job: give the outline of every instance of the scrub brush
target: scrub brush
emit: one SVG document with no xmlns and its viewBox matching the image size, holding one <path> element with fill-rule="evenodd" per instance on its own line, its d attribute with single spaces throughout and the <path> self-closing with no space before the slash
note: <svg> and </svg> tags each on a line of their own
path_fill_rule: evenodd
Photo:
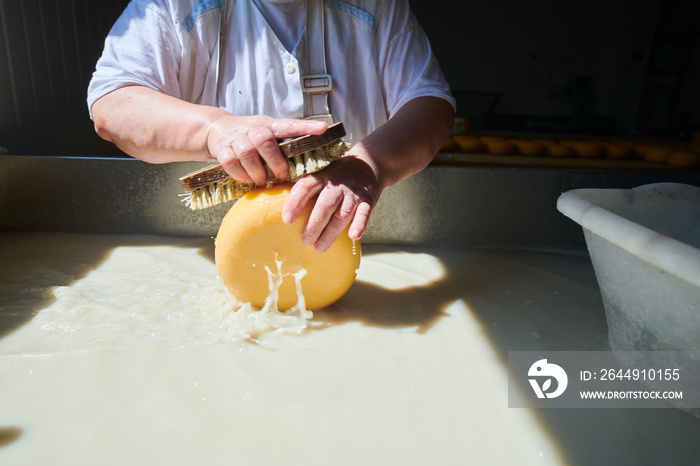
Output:
<svg viewBox="0 0 700 466">
<path fill-rule="evenodd" d="M 282 153 L 288 160 L 290 178 L 286 180 L 278 180 L 267 167 L 267 187 L 286 181 L 295 181 L 305 175 L 317 172 L 329 165 L 332 161 L 343 155 L 348 149 L 348 145 L 341 139 L 346 134 L 342 121 L 331 126 L 322 135 L 308 135 L 282 142 L 279 146 Z M 231 178 L 218 163 L 187 174 L 179 179 L 186 193 L 183 200 L 188 207 L 193 210 L 199 210 L 237 199 L 250 191 L 259 187 L 258 185 L 242 183 Z"/>
</svg>

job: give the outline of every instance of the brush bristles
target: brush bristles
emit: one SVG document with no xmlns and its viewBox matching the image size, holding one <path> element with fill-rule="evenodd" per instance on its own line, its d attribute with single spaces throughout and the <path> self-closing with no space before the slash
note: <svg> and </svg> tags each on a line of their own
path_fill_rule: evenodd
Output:
<svg viewBox="0 0 700 466">
<path fill-rule="evenodd" d="M 258 188 L 258 185 L 242 183 L 231 178 L 226 178 L 183 195 L 186 206 L 193 210 L 200 210 L 237 199 L 252 190 Z M 288 162 L 290 174 L 290 179 L 285 181 L 295 181 L 305 175 L 315 173 L 323 169 L 336 159 L 343 155 L 348 149 L 347 143 L 340 141 L 336 141 L 303 154 L 289 158 Z M 267 174 L 267 188 L 284 181 L 278 180 L 266 166 Z"/>
</svg>

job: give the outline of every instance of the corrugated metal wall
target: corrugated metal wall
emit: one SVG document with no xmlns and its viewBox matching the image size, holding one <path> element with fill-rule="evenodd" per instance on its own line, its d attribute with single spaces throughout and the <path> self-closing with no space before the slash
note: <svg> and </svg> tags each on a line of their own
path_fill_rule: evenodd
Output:
<svg viewBox="0 0 700 466">
<path fill-rule="evenodd" d="M 76 155 L 109 155 L 118 153 L 111 144 L 103 142 L 94 134 L 85 103 L 86 89 L 96 61 L 101 53 L 104 40 L 112 24 L 129 0 L 0 0 L 0 145 L 15 154 Z"/>
</svg>

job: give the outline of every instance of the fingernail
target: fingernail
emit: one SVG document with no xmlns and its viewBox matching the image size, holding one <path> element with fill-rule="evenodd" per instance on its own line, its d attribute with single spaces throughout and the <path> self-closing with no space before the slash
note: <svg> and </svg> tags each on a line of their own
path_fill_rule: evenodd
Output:
<svg viewBox="0 0 700 466">
<path fill-rule="evenodd" d="M 284 212 L 282 216 L 282 218 L 283 222 L 289 224 L 293 222 L 293 217 L 291 213 L 289 212 Z"/>
</svg>

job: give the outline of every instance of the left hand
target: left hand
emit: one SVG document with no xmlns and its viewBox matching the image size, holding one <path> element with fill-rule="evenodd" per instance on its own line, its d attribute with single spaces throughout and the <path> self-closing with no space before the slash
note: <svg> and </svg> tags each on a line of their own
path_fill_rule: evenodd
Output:
<svg viewBox="0 0 700 466">
<path fill-rule="evenodd" d="M 317 251 L 326 252 L 348 225 L 350 225 L 348 234 L 351 240 L 359 240 L 364 233 L 372 210 L 376 204 L 383 189 L 382 184 L 376 172 L 366 161 L 352 155 L 344 155 L 319 172 L 303 177 L 295 183 L 283 209 L 283 222 L 292 223 L 296 220 L 306 204 L 310 202 L 314 203 L 308 222 L 302 233 L 303 244 L 314 246 Z"/>
</svg>

